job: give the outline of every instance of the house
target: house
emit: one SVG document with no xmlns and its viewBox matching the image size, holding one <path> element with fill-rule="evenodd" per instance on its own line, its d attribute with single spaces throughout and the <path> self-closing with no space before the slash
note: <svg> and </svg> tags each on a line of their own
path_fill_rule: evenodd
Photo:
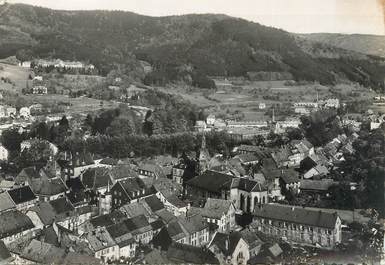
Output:
<svg viewBox="0 0 385 265">
<path fill-rule="evenodd" d="M 106 227 L 106 228 L 108 232 L 113 239 L 118 245 L 119 249 L 119 257 L 122 258 L 134 258 L 136 253 L 136 249 L 138 245 L 133 236 L 130 232 L 127 227 L 124 223 L 119 223 Z"/>
<path fill-rule="evenodd" d="M 153 237 L 153 232 L 152 227 L 144 215 L 140 215 L 135 217 L 127 219 L 128 220 L 123 221 L 123 223 L 127 228 L 127 229 L 132 235 L 136 242 L 143 244 L 149 244 Z"/>
<path fill-rule="evenodd" d="M 299 128 L 299 127 L 301 123 L 300 119 L 289 119 L 282 121 L 278 121 L 276 122 L 274 132 L 277 134 L 281 134 L 285 132 L 287 128 Z"/>
<path fill-rule="evenodd" d="M 257 231 L 256 231 L 251 227 L 250 226 L 245 229 L 241 231 L 240 230 L 241 236 L 241 238 L 247 243 L 249 250 L 250 258 L 257 256 L 260 252 L 263 244 L 263 242 L 257 235 Z"/>
<path fill-rule="evenodd" d="M 162 178 L 166 177 L 162 169 L 159 165 L 151 163 L 143 163 L 145 164 L 141 164 L 138 169 L 139 177 L 142 178 L 148 178 L 148 177 L 156 179 Z"/>
<path fill-rule="evenodd" d="M 19 211 L 23 211 L 28 209 L 32 207 L 37 203 L 38 199 L 35 195 L 30 187 L 31 186 L 23 186 L 7 191 L 13 202 L 15 203 L 16 207 Z"/>
<path fill-rule="evenodd" d="M 30 108 L 26 107 L 21 107 L 23 108 L 20 108 L 19 112 L 19 116 L 23 118 L 29 118 L 31 115 Z"/>
<path fill-rule="evenodd" d="M 268 190 L 267 185 L 261 184 L 256 181 L 245 178 L 236 178 L 232 180 L 231 187 L 231 200 L 234 204 L 236 209 L 248 213 L 252 212 L 254 208 L 258 205 L 268 203 Z"/>
<path fill-rule="evenodd" d="M 4 146 L 0 144 L 0 160 L 3 161 L 8 161 L 9 153 L 8 149 L 4 147 Z"/>
<path fill-rule="evenodd" d="M 142 179 L 138 178 L 132 178 L 122 180 L 115 183 L 111 189 L 112 197 L 112 208 L 116 209 L 125 204 L 136 201 L 141 198 L 149 196 L 155 193 L 153 187 L 146 186 Z"/>
<path fill-rule="evenodd" d="M 316 177 L 321 178 L 329 174 L 329 171 L 327 167 L 326 166 L 317 164 L 306 172 L 304 174 L 304 178 L 307 179 L 315 178 Z"/>
<path fill-rule="evenodd" d="M 31 188 L 34 193 L 39 199 L 39 201 L 48 201 L 55 200 L 61 197 L 64 197 L 65 193 L 67 190 L 67 188 L 61 178 L 47 179 L 44 178 L 40 179 L 31 179 L 29 182 Z"/>
<path fill-rule="evenodd" d="M 196 120 L 196 123 L 194 127 L 195 131 L 199 132 L 203 132 L 207 131 L 207 125 L 205 121 L 198 120 L 197 122 Z"/>
<path fill-rule="evenodd" d="M 267 204 L 260 207 L 256 207 L 253 213 L 253 226 L 257 228 L 261 233 L 278 238 L 283 238 L 294 243 L 318 247 L 321 248 L 332 249 L 341 242 L 342 231 L 341 228 L 341 220 L 337 213 L 331 213 L 320 210 L 313 210 L 276 204 Z"/>
<path fill-rule="evenodd" d="M 82 264 L 86 265 L 99 264 L 100 261 L 87 255 L 74 252 L 70 252 L 63 248 L 59 248 L 47 242 L 40 241 L 33 239 L 24 249 L 20 255 L 22 262 L 28 264 L 32 263 L 41 264 Z"/>
<path fill-rule="evenodd" d="M 208 170 L 203 173 L 190 180 L 186 184 L 186 193 L 190 196 L 197 198 L 201 198 L 205 199 L 210 198 L 220 198 L 225 200 L 230 198 L 230 194 L 231 182 L 234 177 L 231 175 L 216 172 L 214 171 Z"/>
<path fill-rule="evenodd" d="M 173 219 L 154 237 L 153 244 L 156 246 L 162 247 L 162 249 L 166 249 L 174 242 L 195 246 L 204 246 L 208 243 L 210 238 L 209 231 L 209 225 L 202 216 L 196 213 L 192 213 L 185 216 L 179 216 Z"/>
<path fill-rule="evenodd" d="M 114 184 L 118 181 L 125 180 L 131 178 L 136 178 L 138 177 L 138 173 L 134 170 L 132 166 L 128 164 L 119 164 L 115 166 L 113 166 L 110 170 L 110 176 L 113 184 Z M 103 164 L 100 161 L 99 165 Z"/>
<path fill-rule="evenodd" d="M 187 213 L 188 204 L 183 201 L 178 197 L 183 194 L 183 190 L 182 186 L 168 179 L 163 179 L 159 179 L 154 182 L 153 186 L 156 191 L 156 195 L 159 199 L 164 205 L 165 209 L 177 216 Z"/>
<path fill-rule="evenodd" d="M 260 102 L 258 106 L 259 109 L 262 110 L 266 109 L 266 103 L 262 102 Z"/>
<path fill-rule="evenodd" d="M 87 233 L 82 236 L 87 243 L 89 247 L 93 253 L 95 258 L 102 260 L 103 262 L 114 261 L 119 259 L 119 247 L 117 243 L 113 239 L 105 227 L 100 227 L 93 231 Z"/>
<path fill-rule="evenodd" d="M 61 175 L 64 181 L 75 178 L 79 177 L 83 172 L 89 168 L 97 167 L 98 166 L 94 161 L 93 156 L 89 153 L 78 153 L 78 152 L 73 155 L 71 152 L 65 152 L 58 154 L 59 160 L 58 158 L 57 162 L 60 167 L 61 171 Z"/>
<path fill-rule="evenodd" d="M 23 240 L 27 240 L 27 239 L 35 236 L 37 230 L 35 226 L 29 217 L 17 210 L 10 210 L 12 211 L 7 211 L 0 213 L 0 239 L 7 245 L 23 237 Z"/>
<path fill-rule="evenodd" d="M 248 153 L 246 154 L 241 154 L 234 157 L 234 159 L 238 159 L 243 166 L 246 166 L 258 164 L 259 160 L 258 157 L 253 154 Z"/>
<path fill-rule="evenodd" d="M 301 193 L 316 194 L 323 194 L 327 193 L 330 187 L 338 185 L 340 183 L 331 179 L 313 180 L 304 179 L 300 181 L 300 189 Z"/>
<path fill-rule="evenodd" d="M 212 125 L 210 126 L 214 125 L 214 124 L 216 120 L 216 118 L 214 114 L 210 114 L 206 119 L 206 124 L 208 125 Z"/>
<path fill-rule="evenodd" d="M 32 89 L 32 93 L 35 94 L 41 95 L 49 93 L 48 92 L 48 90 L 46 86 L 41 86 L 41 85 L 39 86 L 34 86 Z"/>
<path fill-rule="evenodd" d="M 288 169 L 290 170 L 283 171 L 281 176 L 280 179 L 280 184 L 281 188 L 285 191 L 289 191 L 295 194 L 298 194 L 300 190 L 300 184 L 299 173 L 296 171 L 292 169 Z"/>
<path fill-rule="evenodd" d="M 232 232 L 228 234 L 217 232 L 207 247 L 213 252 L 220 262 L 220 264 L 242 265 L 246 265 L 248 260 L 250 259 L 249 247 L 246 241 L 242 238 L 242 234 L 239 232 Z"/>
<path fill-rule="evenodd" d="M 60 198 L 52 201 L 43 202 L 36 206 L 28 210 L 27 214 L 32 220 L 36 220 L 35 224 L 36 223 L 40 223 L 40 226 L 45 227 L 54 224 L 54 223 L 68 230 L 72 231 L 76 231 L 80 225 L 81 225 L 91 218 L 92 212 L 91 207 L 87 206 L 80 208 L 75 209 L 69 201 L 65 198 Z"/>
<path fill-rule="evenodd" d="M 82 182 L 86 190 L 91 190 L 100 194 L 104 194 L 106 192 L 109 185 L 112 186 L 112 179 L 110 173 L 110 169 L 103 167 L 93 167 L 87 169 L 80 175 L 80 179 Z"/>
<path fill-rule="evenodd" d="M 229 231 L 234 228 L 236 224 L 235 221 L 235 207 L 232 202 L 228 200 L 216 199 L 208 198 L 203 208 L 191 208 L 191 212 L 198 212 L 208 223 L 212 223 L 218 226 L 218 231 L 225 232 Z"/>
</svg>

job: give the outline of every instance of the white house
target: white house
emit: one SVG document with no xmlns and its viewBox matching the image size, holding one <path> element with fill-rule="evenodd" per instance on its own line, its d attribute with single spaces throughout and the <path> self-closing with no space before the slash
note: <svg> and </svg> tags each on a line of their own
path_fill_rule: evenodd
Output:
<svg viewBox="0 0 385 265">
<path fill-rule="evenodd" d="M 0 160 L 5 161 L 7 161 L 8 160 L 9 152 L 3 145 L 0 145 Z"/>
<path fill-rule="evenodd" d="M 30 108 L 26 107 L 22 107 L 19 111 L 19 116 L 23 118 L 29 118 L 31 115 Z"/>
</svg>

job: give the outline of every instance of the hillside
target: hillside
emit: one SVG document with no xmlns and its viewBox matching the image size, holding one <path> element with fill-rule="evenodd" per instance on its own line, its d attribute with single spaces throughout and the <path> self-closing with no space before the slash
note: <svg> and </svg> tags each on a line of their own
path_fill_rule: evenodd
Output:
<svg viewBox="0 0 385 265">
<path fill-rule="evenodd" d="M 118 69 L 133 79 L 142 81 L 148 84 L 164 85 L 169 82 L 183 82 L 202 87 L 214 87 L 213 81 L 208 76 L 246 76 L 251 73 L 260 72 L 281 72 L 286 77 L 288 72 L 297 80 L 319 81 L 325 85 L 348 79 L 376 89 L 384 89 L 385 64 L 382 59 L 371 57 L 298 38 L 290 33 L 243 20 L 220 15 L 194 15 L 163 17 L 150 17 L 122 11 L 59 11 L 25 5 L 8 5 L 0 6 L 0 28 L 2 36 L 0 42 L 0 58 L 16 54 L 20 59 L 43 58 L 58 58 L 72 60 L 81 60 L 95 64 L 103 76 L 114 69 Z M 153 71 L 145 74 L 140 61 L 147 61 L 152 65 Z"/>
<path fill-rule="evenodd" d="M 361 53 L 366 54 L 377 56 L 385 57 L 385 36 L 373 35 L 368 35 L 354 34 L 350 35 L 342 34 L 318 33 L 314 34 L 301 34 L 301 36 L 310 40 L 325 43 L 336 47 Z"/>
</svg>

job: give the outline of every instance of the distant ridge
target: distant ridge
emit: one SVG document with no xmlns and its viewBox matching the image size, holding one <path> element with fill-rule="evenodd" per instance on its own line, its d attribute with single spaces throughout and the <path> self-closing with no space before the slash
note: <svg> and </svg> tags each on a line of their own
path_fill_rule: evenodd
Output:
<svg viewBox="0 0 385 265">
<path fill-rule="evenodd" d="M 379 35 L 375 35 L 353 34 L 349 35 L 345 34 L 318 33 L 317 33 L 312 34 L 301 34 L 300 36 L 304 37 L 310 40 L 325 43 L 337 47 L 344 49 L 371 55 L 385 57 L 385 36 Z"/>
</svg>

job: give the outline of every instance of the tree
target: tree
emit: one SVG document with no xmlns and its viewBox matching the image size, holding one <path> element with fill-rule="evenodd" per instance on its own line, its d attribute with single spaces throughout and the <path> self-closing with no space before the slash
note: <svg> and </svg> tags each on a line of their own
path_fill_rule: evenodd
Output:
<svg viewBox="0 0 385 265">
<path fill-rule="evenodd" d="M 24 140 L 22 135 L 20 134 L 19 133 L 17 129 L 10 129 L 4 131 L 1 136 L 1 141 L 5 148 L 9 150 L 9 151 L 13 151 L 20 152 L 20 146 L 22 141 Z"/>
</svg>

